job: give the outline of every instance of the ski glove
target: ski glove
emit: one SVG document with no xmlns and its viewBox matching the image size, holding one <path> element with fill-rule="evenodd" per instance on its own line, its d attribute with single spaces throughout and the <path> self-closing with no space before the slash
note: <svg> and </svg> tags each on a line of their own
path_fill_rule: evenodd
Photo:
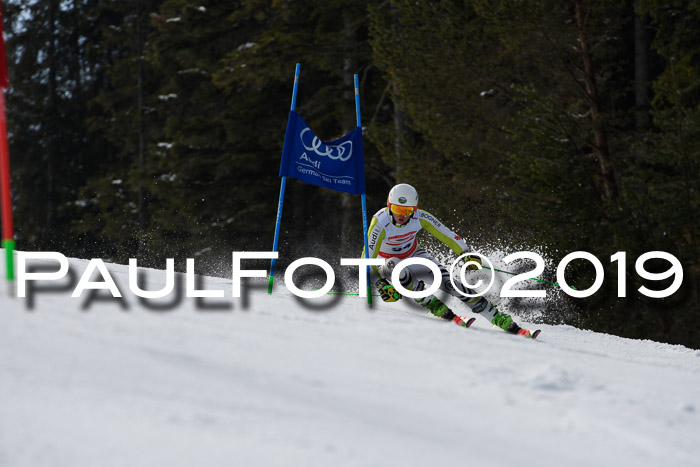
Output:
<svg viewBox="0 0 700 467">
<path fill-rule="evenodd" d="M 482 262 L 479 256 L 473 255 L 468 255 L 461 260 L 462 264 L 472 261 L 479 264 L 480 265 L 482 265 Z M 469 271 L 476 270 L 479 268 L 475 265 L 472 264 L 465 268 Z"/>
<path fill-rule="evenodd" d="M 375 282 L 375 285 L 383 301 L 388 302 L 396 302 L 402 298 L 401 294 L 385 279 L 380 279 Z"/>
</svg>

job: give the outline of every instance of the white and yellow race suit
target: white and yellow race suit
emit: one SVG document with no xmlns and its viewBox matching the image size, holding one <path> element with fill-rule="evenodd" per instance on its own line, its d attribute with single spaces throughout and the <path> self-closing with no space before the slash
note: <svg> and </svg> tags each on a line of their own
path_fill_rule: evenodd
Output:
<svg viewBox="0 0 700 467">
<path fill-rule="evenodd" d="M 458 256 L 465 252 L 472 251 L 462 238 L 443 224 L 431 214 L 418 208 L 408 222 L 402 225 L 396 225 L 388 208 L 382 208 L 374 214 L 368 232 L 368 250 L 370 258 L 385 258 L 385 266 L 371 267 L 377 276 L 391 282 L 391 271 L 402 260 L 412 257 L 418 257 L 427 259 L 435 263 L 440 269 L 442 276 L 440 289 L 458 298 L 470 307 L 473 312 L 480 313 L 484 312 L 485 318 L 490 319 L 496 314 L 497 309 L 483 297 L 472 298 L 466 297 L 458 292 L 451 283 L 448 270 L 426 251 L 418 245 L 417 234 L 424 229 L 450 248 Z M 407 289 L 412 290 L 416 287 L 415 273 L 410 272 L 413 266 L 407 266 L 400 273 L 400 284 Z M 462 292 L 474 294 L 472 290 L 463 285 L 459 279 L 454 279 L 455 285 Z"/>
<path fill-rule="evenodd" d="M 382 208 L 373 217 L 368 231 L 369 255 L 372 259 L 377 257 L 405 259 L 412 256 L 418 248 L 416 236 L 420 230 L 425 229 L 436 238 L 448 246 L 455 254 L 459 255 L 464 251 L 469 251 L 467 244 L 456 234 L 439 221 L 431 214 L 419 208 L 405 225 L 395 225 L 390 214 L 389 208 Z"/>
</svg>

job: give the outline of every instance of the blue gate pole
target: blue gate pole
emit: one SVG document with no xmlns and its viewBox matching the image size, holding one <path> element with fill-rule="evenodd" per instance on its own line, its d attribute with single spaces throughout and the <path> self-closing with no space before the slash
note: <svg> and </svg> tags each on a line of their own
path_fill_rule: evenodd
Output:
<svg viewBox="0 0 700 467">
<path fill-rule="evenodd" d="M 274 240 L 273 245 L 273 252 L 277 252 L 278 248 L 280 227 L 283 207 L 283 203 L 286 184 L 286 176 L 282 176 L 281 185 L 277 214 Z M 300 63 L 296 63 L 296 67 L 291 106 L 290 110 L 294 112 L 295 108 L 297 95 L 300 70 Z M 268 294 L 272 293 L 274 278 L 274 268 L 277 260 L 273 258 L 271 261 L 270 272 L 268 283 Z"/>
<path fill-rule="evenodd" d="M 368 226 L 367 217 L 366 194 L 362 193 L 361 195 L 362 203 L 363 224 L 364 242 L 364 247 L 365 259 L 369 259 L 368 244 Z M 358 74 L 354 74 L 354 84 L 356 111 L 356 116 L 357 126 L 362 132 L 361 125 L 360 100 Z M 372 296 L 370 282 L 370 269 L 368 265 L 366 268 L 367 288 L 367 294 L 368 304 L 372 305 Z"/>
</svg>

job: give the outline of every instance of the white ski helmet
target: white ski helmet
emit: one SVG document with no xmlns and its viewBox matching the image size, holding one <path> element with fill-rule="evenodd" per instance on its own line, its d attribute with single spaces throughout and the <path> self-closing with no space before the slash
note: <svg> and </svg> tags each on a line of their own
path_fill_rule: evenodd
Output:
<svg viewBox="0 0 700 467">
<path fill-rule="evenodd" d="M 398 215 L 405 216 L 410 216 L 414 213 L 418 206 L 419 197 L 415 188 L 408 184 L 403 183 L 394 186 L 390 191 L 387 200 L 387 207 L 393 212 Z"/>
</svg>

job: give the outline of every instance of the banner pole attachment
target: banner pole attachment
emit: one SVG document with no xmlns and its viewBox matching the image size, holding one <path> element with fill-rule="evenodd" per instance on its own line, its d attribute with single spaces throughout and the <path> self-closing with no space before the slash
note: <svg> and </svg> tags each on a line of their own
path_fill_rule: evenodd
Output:
<svg viewBox="0 0 700 467">
<path fill-rule="evenodd" d="M 369 259 L 368 246 L 368 227 L 367 216 L 366 193 L 362 193 L 361 196 L 362 205 L 363 223 L 364 249 L 365 259 Z M 354 73 L 354 87 L 356 110 L 356 117 L 357 127 L 360 128 L 360 132 L 362 132 L 361 123 L 360 100 L 359 85 L 358 75 Z M 370 282 L 370 269 L 368 265 L 366 268 L 367 290 L 368 305 L 372 305 L 372 296 Z"/>
<path fill-rule="evenodd" d="M 286 176 L 282 176 L 276 223 L 273 247 L 273 252 L 277 252 L 278 248 L 279 236 L 282 213 L 284 196 L 286 185 Z M 298 85 L 300 73 L 300 63 L 296 63 L 295 76 L 290 111 L 295 111 L 296 102 L 298 89 Z M 271 295 L 274 281 L 274 268 L 277 260 L 274 257 L 271 261 L 270 272 L 268 283 L 268 293 Z"/>
</svg>

